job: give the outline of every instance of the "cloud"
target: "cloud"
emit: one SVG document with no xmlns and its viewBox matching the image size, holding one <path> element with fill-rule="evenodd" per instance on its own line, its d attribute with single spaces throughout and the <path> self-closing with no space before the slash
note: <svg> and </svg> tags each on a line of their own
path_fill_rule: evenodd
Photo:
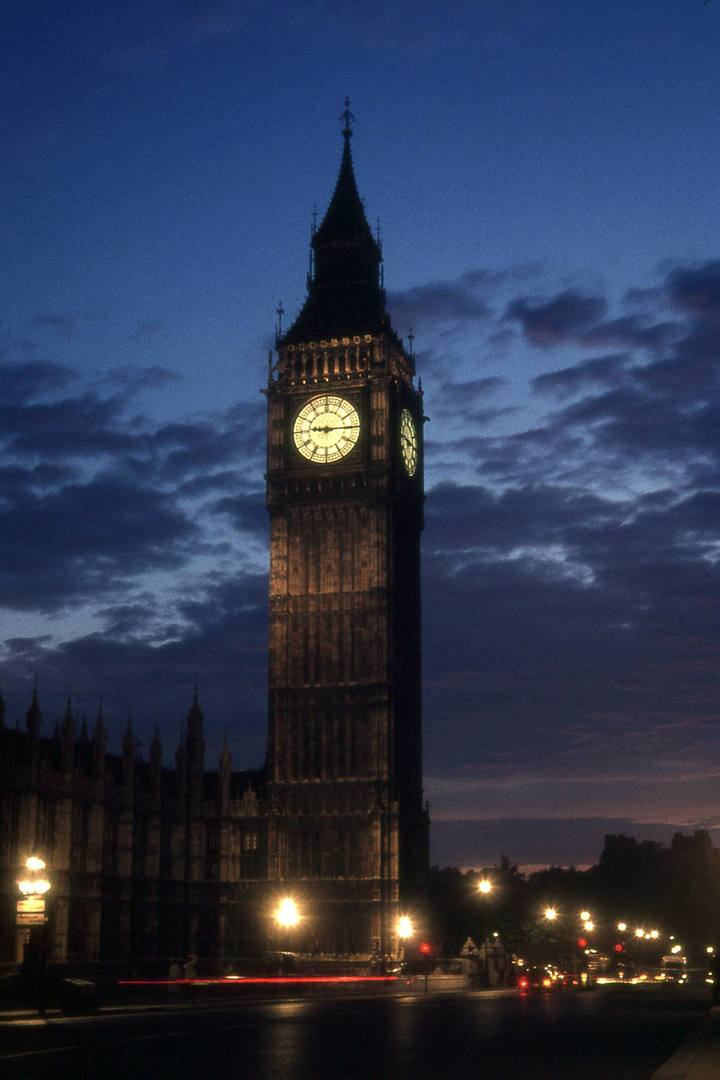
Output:
<svg viewBox="0 0 720 1080">
<path fill-rule="evenodd" d="M 462 419 L 467 423 L 483 425 L 498 417 L 513 411 L 511 407 L 497 407 L 488 404 L 488 399 L 492 398 L 505 384 L 505 379 L 495 376 L 489 376 L 484 378 L 476 379 L 465 382 L 447 382 L 441 383 L 435 396 L 437 403 L 434 410 L 436 418 L 450 417 L 454 420 Z"/>
<path fill-rule="evenodd" d="M 575 343 L 591 328 L 596 326 L 604 317 L 608 309 L 607 301 L 602 297 L 585 296 L 574 290 L 566 290 L 545 303 L 524 297 L 518 298 L 508 305 L 505 312 L 505 319 L 518 321 L 528 341 L 538 347 Z"/>
<path fill-rule="evenodd" d="M 145 343 L 167 335 L 167 327 L 163 322 L 156 320 L 147 320 L 137 326 L 130 336 L 130 340 L 134 343 Z"/>
<path fill-rule="evenodd" d="M 36 328 L 51 330 L 59 337 L 64 338 L 71 338 L 76 332 L 76 324 L 70 318 L 51 313 L 35 315 L 31 321 L 32 326 Z"/>
<path fill-rule="evenodd" d="M 117 591 L 130 577 L 152 570 L 178 570 L 199 540 L 198 529 L 172 500 L 154 489 L 102 474 L 88 482 L 63 484 L 55 491 L 41 495 L 26 491 L 6 501 L 0 516 L 0 594 L 4 607 L 51 612 Z"/>
<path fill-rule="evenodd" d="M 530 383 L 535 392 L 552 394 L 561 399 L 576 395 L 583 390 L 587 390 L 593 387 L 616 387 L 627 370 L 630 359 L 628 354 L 620 353 L 596 358 L 574 365 L 537 376 Z"/>
<path fill-rule="evenodd" d="M 0 363 L 0 402 L 4 406 L 32 401 L 48 393 L 64 390 L 76 376 L 71 370 L 60 364 L 45 361 L 20 363 Z"/>
<path fill-rule="evenodd" d="M 690 266 L 682 266 L 672 269 L 668 275 L 666 285 L 667 296 L 671 306 L 690 316 L 694 320 L 701 320 L 717 324 L 720 320 L 720 261 L 710 261 Z"/>
<path fill-rule="evenodd" d="M 262 541 L 266 539 L 268 530 L 268 519 L 264 501 L 264 496 L 261 491 L 255 490 L 247 494 L 232 496 L 218 500 L 214 505 L 215 512 L 228 518 L 232 521 L 236 529 L 255 534 L 256 538 Z"/>
<path fill-rule="evenodd" d="M 443 334 L 449 327 L 477 329 L 482 328 L 492 320 L 494 312 L 491 302 L 506 288 L 535 279 L 541 272 L 541 264 L 522 264 L 499 271 L 483 269 L 469 270 L 456 279 L 429 282 L 401 291 L 388 293 L 388 306 L 395 326 L 411 326 L 432 333 L 437 326 Z M 496 339 L 507 340 L 507 328 L 490 323 Z"/>
<path fill-rule="evenodd" d="M 455 282 L 434 282 L 411 288 L 403 292 L 389 293 L 388 304 L 394 325 L 417 327 L 426 323 L 481 323 L 490 318 L 491 310 L 478 291 L 476 280 L 467 275 Z"/>
<path fill-rule="evenodd" d="M 0 369 L 0 385 L 6 390 L 0 410 L 0 441 L 6 462 L 0 473 L 0 606 L 15 611 L 57 613 L 87 604 L 123 606 L 121 598 L 149 575 L 177 574 L 210 551 L 224 550 L 213 521 L 218 519 L 219 507 L 202 506 L 219 492 L 239 498 L 248 483 L 243 470 L 251 461 L 255 488 L 262 471 L 262 408 L 239 403 L 215 417 L 161 425 L 128 413 L 129 405 L 147 390 L 154 390 L 174 377 L 162 369 L 114 371 L 91 391 L 76 379 L 75 394 L 63 393 L 73 381 L 72 373 L 55 364 L 5 364 Z M 127 625 L 130 610 L 138 611 L 137 601 L 130 600 L 112 626 Z M 240 515 L 229 516 L 229 502 L 222 512 L 231 525 L 241 526 Z M 169 612 L 167 597 L 159 609 Z"/>
</svg>

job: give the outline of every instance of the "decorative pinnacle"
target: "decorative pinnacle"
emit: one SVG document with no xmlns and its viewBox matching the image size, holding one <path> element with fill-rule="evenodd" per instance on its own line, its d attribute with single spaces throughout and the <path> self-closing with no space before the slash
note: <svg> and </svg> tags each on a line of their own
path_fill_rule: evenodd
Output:
<svg viewBox="0 0 720 1080">
<path fill-rule="evenodd" d="M 340 117 L 340 120 L 344 122 L 344 126 L 342 134 L 347 139 L 351 138 L 353 133 L 350 124 L 350 120 L 354 121 L 356 119 L 349 109 L 349 97 L 346 97 L 345 102 L 345 109 L 343 113 Z"/>
</svg>

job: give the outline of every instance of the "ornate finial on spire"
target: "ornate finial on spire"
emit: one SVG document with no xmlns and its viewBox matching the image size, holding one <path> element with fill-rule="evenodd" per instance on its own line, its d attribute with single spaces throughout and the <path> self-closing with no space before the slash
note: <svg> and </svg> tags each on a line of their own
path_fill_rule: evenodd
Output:
<svg viewBox="0 0 720 1080">
<path fill-rule="evenodd" d="M 414 357 L 414 343 L 415 337 L 412 328 L 410 328 L 408 335 L 409 349 L 410 355 Z"/>
<path fill-rule="evenodd" d="M 346 97 L 345 102 L 345 109 L 343 113 L 340 117 L 340 120 L 344 122 L 343 135 L 346 140 L 349 140 L 352 136 L 353 132 L 350 126 L 350 120 L 354 121 L 355 117 L 351 112 L 349 106 L 349 97 Z"/>
<path fill-rule="evenodd" d="M 39 735 L 42 719 L 42 715 L 38 704 L 37 687 L 37 675 L 34 682 L 32 700 L 26 716 L 26 723 L 28 734 L 35 738 L 39 737 Z M 5 711 L 0 707 L 0 713 Z"/>
<path fill-rule="evenodd" d="M 311 233 L 311 237 L 309 249 L 309 265 L 307 279 L 307 286 L 309 290 L 311 287 L 314 275 L 314 250 L 312 242 L 317 231 L 317 218 L 318 214 L 317 209 L 317 205 L 314 205 L 312 214 Z"/>
<path fill-rule="evenodd" d="M 276 313 L 278 317 L 278 320 L 276 332 L 276 342 L 279 341 L 282 336 L 282 318 L 285 313 L 282 303 L 280 300 L 278 306 L 276 309 Z"/>
<path fill-rule="evenodd" d="M 99 743 L 100 741 L 104 740 L 106 734 L 105 730 L 103 712 L 103 699 L 101 695 L 99 705 L 98 714 L 95 722 L 93 736 L 94 740 Z"/>
<path fill-rule="evenodd" d="M 159 716 L 156 712 L 155 721 L 155 726 L 153 739 L 151 745 L 151 757 L 156 760 L 160 759 L 162 756 L 162 746 L 159 733 Z"/>
</svg>

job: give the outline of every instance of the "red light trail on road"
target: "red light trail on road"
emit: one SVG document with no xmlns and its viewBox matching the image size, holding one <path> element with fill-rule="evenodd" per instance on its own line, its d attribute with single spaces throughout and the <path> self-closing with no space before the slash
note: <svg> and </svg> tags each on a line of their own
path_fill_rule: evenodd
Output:
<svg viewBox="0 0 720 1080">
<path fill-rule="evenodd" d="M 273 984 L 337 983 L 397 982 L 397 975 L 388 976 L 292 976 L 236 977 L 208 978 L 168 980 L 118 980 L 118 985 L 129 986 L 137 985 L 150 986 L 222 985 Z"/>
</svg>

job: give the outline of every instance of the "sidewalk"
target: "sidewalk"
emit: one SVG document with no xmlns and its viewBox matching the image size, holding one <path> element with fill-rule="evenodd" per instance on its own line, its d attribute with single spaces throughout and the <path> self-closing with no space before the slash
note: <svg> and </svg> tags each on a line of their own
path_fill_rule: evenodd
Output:
<svg viewBox="0 0 720 1080">
<path fill-rule="evenodd" d="M 669 1059 L 652 1075 L 651 1080 L 720 1080 L 720 1006 L 714 1006 L 709 1015 L 703 1019 Z"/>
</svg>

